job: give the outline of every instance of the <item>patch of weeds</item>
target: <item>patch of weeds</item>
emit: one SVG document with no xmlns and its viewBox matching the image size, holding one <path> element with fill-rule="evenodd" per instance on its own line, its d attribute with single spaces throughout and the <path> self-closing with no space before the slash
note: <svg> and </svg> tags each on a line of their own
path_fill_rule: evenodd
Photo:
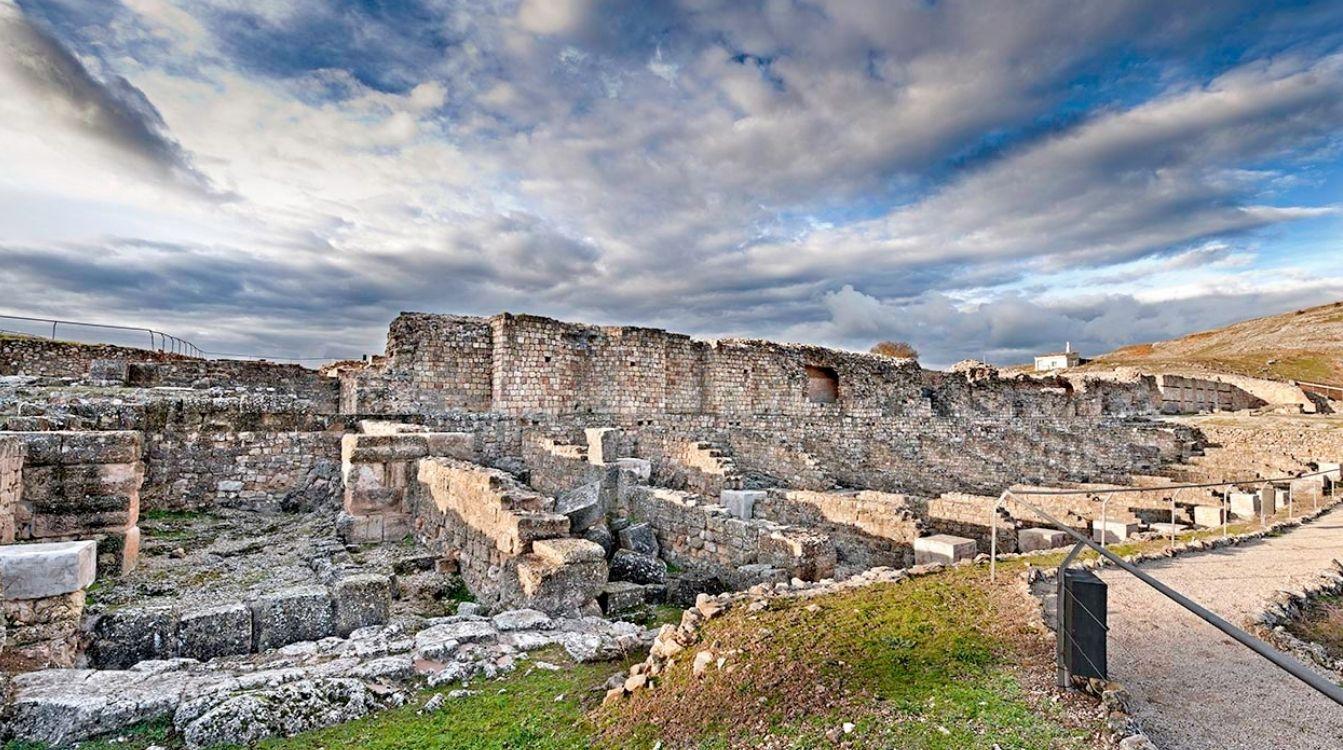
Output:
<svg viewBox="0 0 1343 750">
<path fill-rule="evenodd" d="M 478 694 L 452 699 L 440 710 L 421 715 L 417 711 L 432 694 L 448 692 L 448 687 L 422 692 L 401 708 L 383 712 L 349 723 L 289 738 L 260 742 L 261 750 L 547 750 L 575 750 L 592 747 L 592 725 L 586 714 L 603 697 L 602 683 L 614 672 L 629 665 L 620 663 L 566 665 L 560 672 L 536 669 L 529 672 L 525 661 L 519 672 L 499 681 L 471 683 Z M 538 653 L 535 658 L 554 662 L 559 660 L 558 654 Z"/>
<path fill-rule="evenodd" d="M 1300 616 L 1288 624 L 1287 629 L 1302 640 L 1320 644 L 1332 658 L 1343 658 L 1343 596 L 1321 596 L 1310 602 Z"/>
</svg>

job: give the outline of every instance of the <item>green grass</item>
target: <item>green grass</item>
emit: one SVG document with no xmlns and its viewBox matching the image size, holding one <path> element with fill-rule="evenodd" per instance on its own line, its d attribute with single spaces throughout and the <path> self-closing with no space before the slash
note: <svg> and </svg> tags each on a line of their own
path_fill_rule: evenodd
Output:
<svg viewBox="0 0 1343 750">
<path fill-rule="evenodd" d="M 649 746 L 657 738 L 704 748 L 736 746 L 733 739 L 769 734 L 788 747 L 813 747 L 830 744 L 824 735 L 847 721 L 858 725 L 848 739 L 852 747 L 929 749 L 974 748 L 1086 748 L 1090 727 L 1070 727 L 1053 704 L 1034 705 L 1025 695 L 1013 666 L 1031 649 L 1040 647 L 1024 629 L 1020 599 L 1004 612 L 1005 591 L 991 591 L 983 568 L 966 568 L 896 584 L 879 585 L 817 598 L 775 600 L 770 609 L 754 614 L 738 609 L 706 627 L 703 646 L 728 655 L 724 669 L 735 667 L 731 674 L 711 669 L 704 679 L 690 675 L 688 654 L 666 673 L 658 690 L 601 713 L 605 720 L 603 739 L 615 746 Z"/>
<path fill-rule="evenodd" d="M 259 747 L 265 750 L 556 750 L 589 748 L 594 727 L 586 714 L 602 696 L 601 686 L 610 675 L 626 665 L 606 663 L 573 666 L 557 672 L 537 669 L 526 675 L 527 666 L 508 678 L 492 682 L 476 682 L 470 686 L 480 694 L 449 700 L 445 708 L 419 716 L 418 709 L 434 692 L 447 692 L 449 688 L 423 692 L 405 707 L 377 714 L 357 721 L 286 739 L 265 740 Z"/>
<path fill-rule="evenodd" d="M 137 725 L 127 730 L 117 739 L 96 740 L 78 743 L 79 750 L 140 750 L 154 745 L 172 746 L 171 729 L 171 719 L 165 718 L 160 720 Z M 3 745 L 3 750 L 49 750 L 49 746 L 45 743 L 16 740 L 11 740 Z"/>
</svg>

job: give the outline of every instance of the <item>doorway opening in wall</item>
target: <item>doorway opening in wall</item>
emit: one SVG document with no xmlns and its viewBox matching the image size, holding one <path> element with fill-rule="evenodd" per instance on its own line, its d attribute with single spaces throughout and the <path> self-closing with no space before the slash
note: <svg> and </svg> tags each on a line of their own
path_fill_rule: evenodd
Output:
<svg viewBox="0 0 1343 750">
<path fill-rule="evenodd" d="M 814 403 L 835 403 L 838 399 L 839 380 L 836 371 L 830 367 L 811 365 L 805 365 L 807 380 L 807 400 Z"/>
</svg>

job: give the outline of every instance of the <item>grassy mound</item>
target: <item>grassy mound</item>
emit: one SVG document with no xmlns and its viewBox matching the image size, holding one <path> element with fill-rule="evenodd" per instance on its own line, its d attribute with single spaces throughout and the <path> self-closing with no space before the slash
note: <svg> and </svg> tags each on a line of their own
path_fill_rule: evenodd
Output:
<svg viewBox="0 0 1343 750">
<path fill-rule="evenodd" d="M 682 655 L 661 678 L 656 689 L 596 713 L 602 743 L 615 747 L 650 747 L 657 738 L 668 747 L 819 747 L 840 741 L 848 748 L 1078 748 L 1091 746 L 1095 727 L 1083 703 L 1053 703 L 1046 679 L 1052 660 L 1052 645 L 1026 626 L 1029 603 L 1006 587 L 990 588 L 984 568 L 964 568 L 942 574 L 811 598 L 771 600 L 769 609 L 752 613 L 742 606 L 707 624 L 701 644 Z M 716 661 L 701 678 L 691 674 L 695 651 L 711 649 Z"/>
</svg>

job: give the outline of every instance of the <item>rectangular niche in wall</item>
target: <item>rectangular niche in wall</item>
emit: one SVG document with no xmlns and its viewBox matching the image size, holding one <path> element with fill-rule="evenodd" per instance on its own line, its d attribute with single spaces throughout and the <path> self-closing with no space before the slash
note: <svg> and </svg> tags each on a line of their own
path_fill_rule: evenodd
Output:
<svg viewBox="0 0 1343 750">
<path fill-rule="evenodd" d="M 829 367 L 808 365 L 804 367 L 807 375 L 807 400 L 814 403 L 835 403 L 838 399 L 838 376 L 835 370 Z"/>
</svg>

